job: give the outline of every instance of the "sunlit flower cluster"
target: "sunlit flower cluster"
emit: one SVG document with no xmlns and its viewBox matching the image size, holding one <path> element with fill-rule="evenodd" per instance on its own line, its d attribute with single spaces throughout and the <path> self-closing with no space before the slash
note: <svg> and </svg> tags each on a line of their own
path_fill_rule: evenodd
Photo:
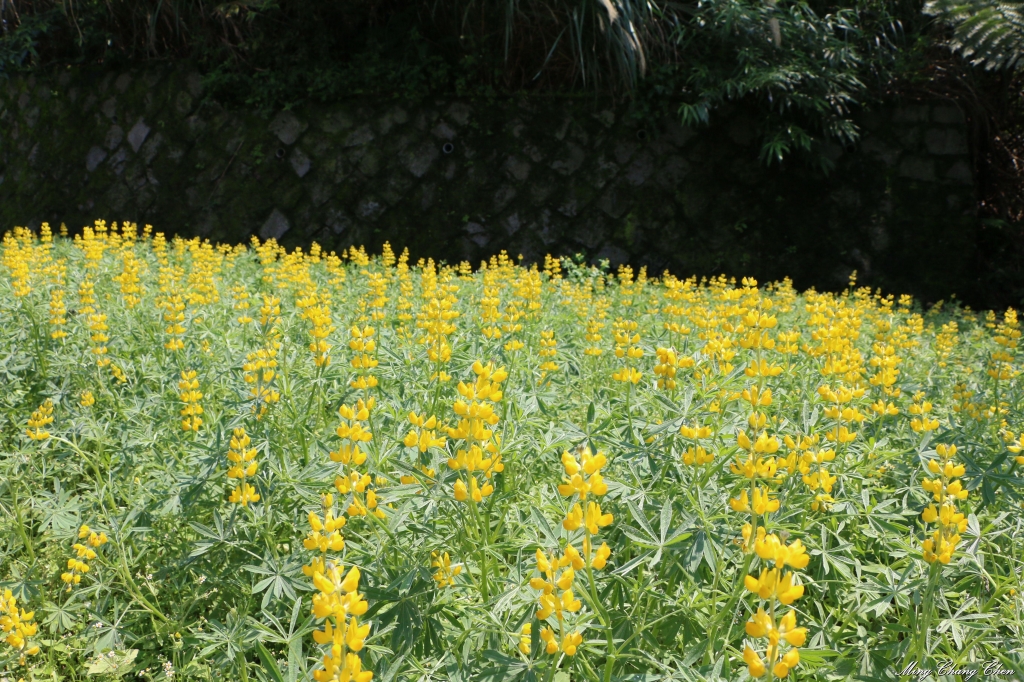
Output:
<svg viewBox="0 0 1024 682">
<path fill-rule="evenodd" d="M 51 399 L 46 399 L 40 406 L 33 411 L 28 421 L 28 427 L 25 434 L 32 440 L 37 441 L 47 440 L 50 436 L 50 432 L 44 429 L 53 422 L 53 403 Z"/>
<path fill-rule="evenodd" d="M 91 561 L 98 556 L 95 550 L 108 542 L 106 534 L 102 532 L 97 533 L 88 526 L 83 524 L 79 529 L 78 538 L 83 541 L 73 544 L 72 548 L 76 555 L 67 560 L 67 571 L 61 574 L 61 580 L 67 584 L 67 590 L 71 591 L 72 587 L 81 583 L 82 577 L 91 570 L 87 561 Z"/>
<path fill-rule="evenodd" d="M 936 478 L 924 478 L 921 483 L 925 491 L 931 494 L 933 501 L 922 513 L 922 519 L 926 524 L 938 524 L 931 536 L 925 539 L 922 545 L 924 560 L 930 563 L 937 561 L 943 564 L 949 563 L 960 541 L 960 534 L 966 530 L 968 522 L 964 514 L 958 511 L 957 503 L 967 499 L 969 494 L 959 479 L 965 472 L 965 467 L 954 460 L 958 448 L 952 444 L 939 444 L 935 446 L 936 457 L 928 460 L 927 469 Z"/>
<path fill-rule="evenodd" d="M 20 664 L 25 665 L 27 656 L 31 656 L 39 653 L 40 649 L 39 645 L 32 643 L 31 639 L 37 634 L 38 626 L 34 621 L 34 612 L 27 612 L 18 607 L 16 598 L 10 589 L 5 589 L 0 597 L 0 630 L 5 636 L 5 642 L 20 654 Z"/>
<path fill-rule="evenodd" d="M 227 455 L 230 464 L 227 474 L 227 478 L 238 481 L 229 496 L 229 501 L 233 504 L 239 504 L 246 508 L 250 502 L 258 502 L 260 497 L 255 488 L 248 480 L 254 477 L 258 471 L 257 452 L 256 448 L 251 447 L 251 440 L 243 427 L 238 427 L 233 430 Z"/>
<path fill-rule="evenodd" d="M 454 455 L 447 460 L 448 468 L 461 472 L 453 488 L 454 498 L 460 502 L 471 501 L 478 504 L 493 493 L 492 476 L 505 470 L 500 451 L 501 443 L 500 436 L 491 429 L 500 421 L 494 407 L 503 398 L 501 384 L 509 375 L 503 367 L 496 369 L 493 363 L 485 365 L 478 360 L 471 367 L 477 378 L 472 383 L 459 382 L 457 389 L 461 399 L 454 403 L 453 410 L 458 420 L 456 427 L 446 427 L 448 437 L 462 442 L 454 448 Z M 478 472 L 483 476 L 480 480 L 477 476 Z"/>
</svg>

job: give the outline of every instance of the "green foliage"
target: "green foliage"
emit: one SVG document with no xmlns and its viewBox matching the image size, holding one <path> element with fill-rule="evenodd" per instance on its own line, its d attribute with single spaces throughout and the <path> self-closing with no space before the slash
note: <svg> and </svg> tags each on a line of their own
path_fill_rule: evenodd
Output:
<svg viewBox="0 0 1024 682">
<path fill-rule="evenodd" d="M 927 0 L 923 11 L 952 27 L 953 33 L 948 45 L 969 60 L 972 65 L 981 66 L 988 70 L 1019 70 L 1024 68 L 1024 3 L 1013 0 Z"/>
<path fill-rule="evenodd" d="M 774 4 L 741 0 L 712 0 L 699 3 L 695 19 L 680 27 L 679 40 L 691 66 L 682 72 L 686 100 L 678 110 L 685 124 L 708 123 L 713 111 L 728 102 L 754 101 L 760 118 L 758 132 L 762 140 L 761 156 L 767 163 L 778 162 L 794 151 L 817 152 L 816 160 L 827 168 L 832 164 L 821 152 L 821 143 L 829 140 L 845 146 L 856 141 L 860 132 L 851 115 L 872 97 L 866 82 L 872 73 L 890 69 L 899 31 L 892 17 L 878 11 L 886 9 L 880 2 L 819 13 L 808 2 Z"/>
<path fill-rule="evenodd" d="M 891 59 L 893 32 L 907 8 L 880 0 L 864 0 L 854 8 L 815 7 L 803 2 L 764 3 L 745 0 L 703 0 L 682 4 L 635 0 L 549 0 L 534 2 L 482 0 L 456 0 L 395 4 L 384 2 L 299 3 L 294 0 L 239 2 L 209 6 L 186 0 L 135 0 L 110 4 L 94 0 L 68 5 L 51 0 L 22 0 L 17 22 L 9 11 L 13 32 L 0 38 L 5 57 L 0 63 L 3 71 L 50 63 L 129 62 L 155 58 L 191 59 L 200 65 L 216 97 L 266 108 L 292 105 L 306 98 L 332 102 L 351 94 L 386 93 L 407 97 L 443 92 L 470 96 L 537 88 L 684 97 L 683 118 L 689 123 L 705 121 L 722 102 L 750 99 L 762 106 L 769 121 L 764 131 L 765 159 L 777 159 L 793 149 L 809 149 L 815 136 L 849 142 L 857 137 L 848 115 L 855 101 L 866 98 L 865 73 L 882 71 Z M 772 42 L 777 31 L 781 46 Z"/>
<path fill-rule="evenodd" d="M 769 566 L 738 546 L 742 524 L 752 518 L 729 505 L 750 483 L 729 467 L 746 459 L 736 434 L 753 429 L 748 389 L 769 387 L 774 397 L 757 408 L 774 439 L 820 437 L 818 448 L 784 446 L 787 475 L 762 479 L 782 506 L 757 522 L 808 549 L 798 619 L 809 632 L 796 673 L 801 680 L 892 679 L 912 659 L 925 668 L 949 661 L 970 669 L 994 660 L 1021 675 L 1021 484 L 1017 459 L 1024 404 L 1016 317 L 978 316 L 954 305 L 924 313 L 866 290 L 798 295 L 790 286 L 645 280 L 565 258 L 563 280 L 506 265 L 475 273 L 413 267 L 405 273 L 377 258 L 345 264 L 317 250 L 287 254 L 173 240 L 161 257 L 149 239 L 35 243 L 24 234 L 4 243 L 0 282 L 0 378 L 0 580 L 38 620 L 41 651 L 28 668 L 0 641 L 0 668 L 28 681 L 104 679 L 306 681 L 324 653 L 312 640 L 311 581 L 301 568 L 320 552 L 304 547 L 309 512 L 322 513 L 323 497 L 344 467 L 329 454 L 338 449 L 339 405 L 355 402 L 350 329 L 378 309 L 375 400 L 362 472 L 374 478 L 382 516 L 350 515 L 344 527 L 345 547 L 330 557 L 361 569 L 372 629 L 361 654 L 377 680 L 743 680 L 744 624 L 761 602 L 744 591 L 744 577 Z M 607 568 L 574 577 L 583 609 L 568 618 L 586 636 L 575 658 L 548 656 L 539 644 L 535 551 L 581 546 L 581 532 L 562 525 L 572 502 L 556 488 L 566 476 L 561 454 L 579 445 L 608 453 L 602 509 L 615 517 L 600 533 L 613 551 Z M 433 414 L 450 426 L 479 358 L 491 358 L 509 370 L 496 409 L 504 469 L 493 476 L 494 494 L 475 507 L 452 499 L 458 441 L 422 448 L 406 445 L 410 412 Z M 961 505 L 968 522 L 949 565 L 923 563 L 921 511 L 932 501 L 920 485 L 939 444 L 957 443 L 969 497 Z M 410 314 L 425 310 L 426 284 L 442 282 L 455 299 L 450 363 L 431 362 Z M 244 424 L 257 451 L 259 503 L 229 505 L 228 438 Z M 245 363 L 270 337 L 281 340 L 274 384 L 281 396 L 260 419 L 254 413 Z M 60 576 L 83 522 L 110 536 L 81 583 L 68 591 Z M 810 510 L 817 494 L 794 464 L 827 448 L 835 483 L 829 510 Z M 316 367 L 310 349 L 309 292 L 330 304 L 332 363 Z M 77 290 L 86 278 L 95 285 L 96 307 L 107 318 L 110 367 L 96 365 L 94 318 L 82 312 Z M 205 421 L 199 432 L 182 431 L 178 377 L 195 369 Z M 480 300 L 494 296 L 503 315 L 526 309 L 520 328 L 495 339 L 484 336 Z M 636 360 L 620 360 L 599 314 L 636 321 Z M 163 303 L 178 292 L 186 299 L 184 347 L 170 350 Z M 678 349 L 677 387 L 656 386 L 651 371 L 666 346 Z M 55 404 L 48 439 L 29 439 L 25 422 L 44 398 Z M 447 552 L 463 570 L 445 587 L 432 578 L 433 552 Z M 279 337 L 254 321 L 269 296 L 280 296 Z M 840 404 L 819 391 L 854 376 L 866 391 Z M 558 368 L 544 373 L 538 340 L 553 330 Z M 627 361 L 644 371 L 636 385 L 610 379 Z M 899 372 L 890 387 L 870 381 L 893 356 Z M 697 437 L 714 457 L 704 464 L 685 463 Z M 779 345 L 750 348 L 750 323 Z M 828 440 L 840 421 L 857 433 L 851 442 Z M 54 291 L 65 291 L 63 322 L 54 325 Z M 900 408 L 882 417 L 869 406 L 878 399 Z M 709 427 L 705 436 L 684 435 L 683 428 Z M 938 420 L 929 430 L 915 424 L 922 416 Z M 453 380 L 431 378 L 442 365 Z M 340 512 L 354 497 L 338 493 Z"/>
</svg>

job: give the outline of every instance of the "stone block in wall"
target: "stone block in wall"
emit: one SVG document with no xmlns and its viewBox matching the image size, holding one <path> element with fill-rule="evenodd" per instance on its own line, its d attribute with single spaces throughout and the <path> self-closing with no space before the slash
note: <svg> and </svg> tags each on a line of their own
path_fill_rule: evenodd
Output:
<svg viewBox="0 0 1024 682">
<path fill-rule="evenodd" d="M 691 165 L 685 158 L 680 155 L 673 155 L 663 159 L 661 168 L 655 173 L 655 182 L 663 188 L 671 190 L 680 184 L 690 172 Z"/>
<path fill-rule="evenodd" d="M 556 157 L 549 163 L 549 167 L 556 172 L 565 175 L 570 175 L 576 172 L 581 166 L 585 158 L 585 153 L 582 147 L 572 142 L 567 142 Z"/>
<path fill-rule="evenodd" d="M 935 160 L 917 156 L 904 158 L 899 167 L 899 176 L 920 181 L 933 181 L 936 179 L 935 170 Z"/>
<path fill-rule="evenodd" d="M 509 184 L 502 184 L 495 193 L 493 199 L 493 211 L 497 213 L 502 211 L 515 197 L 517 193 L 516 188 Z"/>
<path fill-rule="evenodd" d="M 98 167 L 107 157 L 107 152 L 102 147 L 96 146 L 92 146 L 86 156 L 85 163 L 87 171 L 91 172 L 95 171 Z"/>
<path fill-rule="evenodd" d="M 185 83 L 188 90 L 192 97 L 197 99 L 201 97 L 203 90 L 202 75 L 196 72 L 190 72 L 185 79 Z"/>
<path fill-rule="evenodd" d="M 291 226 L 287 218 L 283 212 L 275 208 L 268 217 L 259 230 L 259 235 L 263 240 L 274 239 L 279 239 L 290 230 Z"/>
<path fill-rule="evenodd" d="M 501 221 L 501 225 L 504 227 L 505 231 L 508 236 L 514 236 L 519 231 L 523 224 L 518 213 L 513 213 Z"/>
<path fill-rule="evenodd" d="M 654 171 L 655 164 L 655 160 L 653 156 L 650 152 L 645 150 L 632 159 L 628 166 L 624 169 L 623 174 L 624 179 L 630 184 L 634 186 L 640 186 L 649 178 Z"/>
<path fill-rule="evenodd" d="M 403 162 L 406 169 L 417 178 L 421 178 L 429 171 L 440 155 L 437 143 L 429 140 L 426 140 L 406 150 L 403 155 Z"/>
<path fill-rule="evenodd" d="M 529 162 L 514 155 L 510 155 L 502 165 L 502 170 L 508 179 L 518 182 L 524 181 L 528 179 L 531 168 Z"/>
<path fill-rule="evenodd" d="M 174 109 L 179 115 L 184 116 L 190 113 L 193 107 L 193 98 L 185 91 L 181 91 L 176 96 L 174 100 Z"/>
<path fill-rule="evenodd" d="M 320 122 L 320 127 L 322 131 L 330 135 L 333 135 L 345 130 L 352 128 L 354 124 L 354 120 L 348 112 L 344 111 L 333 111 L 326 114 Z"/>
<path fill-rule="evenodd" d="M 904 128 L 896 131 L 895 135 L 898 141 L 904 149 L 911 151 L 916 150 L 921 141 L 921 128 L 916 126 Z"/>
<path fill-rule="evenodd" d="M 457 135 L 456 131 L 444 120 L 440 120 L 433 128 L 430 132 L 432 135 L 440 140 L 446 141 L 450 141 L 455 139 Z"/>
<path fill-rule="evenodd" d="M 381 193 L 382 198 L 392 207 L 397 206 L 402 200 L 416 184 L 414 180 L 403 174 L 392 174 L 389 178 L 385 187 Z"/>
<path fill-rule="evenodd" d="M 360 200 L 357 205 L 355 213 L 357 217 L 371 222 L 376 220 L 386 211 L 387 207 L 383 201 L 374 196 L 367 196 Z"/>
<path fill-rule="evenodd" d="M 589 184 L 579 178 L 570 181 L 561 201 L 557 207 L 557 211 L 563 215 L 570 218 L 575 217 L 588 205 L 592 202 L 597 195 L 597 191 Z"/>
<path fill-rule="evenodd" d="M 901 149 L 893 145 L 887 143 L 875 136 L 871 135 L 863 138 L 859 144 L 859 148 L 870 155 L 883 161 L 886 165 L 891 166 L 899 159 L 901 153 Z"/>
<path fill-rule="evenodd" d="M 966 136 L 962 130 L 952 127 L 944 127 L 942 128 L 930 128 L 925 135 L 925 145 L 928 153 L 938 155 L 965 155 L 968 151 Z"/>
<path fill-rule="evenodd" d="M 104 146 L 111 151 L 117 148 L 121 143 L 124 137 L 124 131 L 119 125 L 114 125 L 109 128 L 104 142 Z"/>
<path fill-rule="evenodd" d="M 604 189 L 601 195 L 596 202 L 596 206 L 607 215 L 613 218 L 620 218 L 628 212 L 631 204 L 629 197 L 630 191 L 629 184 L 625 182 L 622 178 L 619 178 Z"/>
<path fill-rule="evenodd" d="M 952 105 L 947 105 L 943 106 L 937 106 L 932 109 L 932 121 L 936 123 L 949 124 L 961 124 L 965 123 L 965 117 L 961 109 Z"/>
<path fill-rule="evenodd" d="M 595 260 L 608 260 L 611 267 L 615 268 L 630 261 L 630 254 L 620 247 L 610 244 L 603 247 L 595 256 Z"/>
<path fill-rule="evenodd" d="M 960 160 L 951 166 L 943 176 L 946 179 L 962 184 L 968 185 L 973 182 L 973 175 L 972 170 L 969 164 L 966 160 Z"/>
<path fill-rule="evenodd" d="M 345 136 L 343 144 L 346 147 L 356 147 L 365 145 L 375 139 L 375 135 L 369 124 L 363 124 L 352 131 Z"/>
<path fill-rule="evenodd" d="M 471 108 L 464 102 L 454 102 L 445 110 L 445 117 L 450 120 L 455 122 L 459 126 L 465 126 L 469 122 L 471 115 Z"/>
<path fill-rule="evenodd" d="M 359 150 L 357 159 L 358 167 L 361 173 L 368 177 L 375 177 L 381 169 L 382 165 L 382 156 L 378 150 L 374 148 L 363 148 Z"/>
<path fill-rule="evenodd" d="M 397 125 L 405 124 L 409 119 L 408 113 L 402 108 L 398 106 L 394 106 L 382 115 L 376 122 L 376 130 L 381 135 L 386 135 Z"/>
<path fill-rule="evenodd" d="M 918 104 L 917 105 L 909 104 L 897 108 L 893 113 L 891 120 L 896 123 L 904 123 L 927 122 L 929 118 L 929 106 Z"/>
<path fill-rule="evenodd" d="M 289 162 L 296 175 L 301 179 L 311 170 L 312 163 L 309 157 L 299 148 L 295 148 L 289 156 Z"/>
<path fill-rule="evenodd" d="M 302 133 L 308 128 L 308 123 L 300 119 L 293 113 L 289 111 L 282 111 L 275 116 L 268 127 L 269 131 L 277 137 L 283 144 L 288 145 L 294 144 Z"/>
<path fill-rule="evenodd" d="M 474 221 L 465 223 L 464 230 L 469 240 L 481 248 L 486 247 L 489 241 L 488 230 L 481 224 Z"/>
<path fill-rule="evenodd" d="M 128 132 L 128 140 L 133 152 L 137 153 L 151 130 L 141 117 L 137 121 Z"/>
<path fill-rule="evenodd" d="M 529 194 L 532 205 L 536 207 L 543 207 L 548 203 L 548 199 L 554 195 L 556 187 L 555 183 L 547 179 L 539 179 L 535 178 L 535 182 L 531 183 Z"/>
<path fill-rule="evenodd" d="M 593 114 L 593 117 L 601 123 L 605 128 L 609 128 L 614 125 L 616 119 L 614 110 L 608 109 L 604 109 Z"/>
</svg>

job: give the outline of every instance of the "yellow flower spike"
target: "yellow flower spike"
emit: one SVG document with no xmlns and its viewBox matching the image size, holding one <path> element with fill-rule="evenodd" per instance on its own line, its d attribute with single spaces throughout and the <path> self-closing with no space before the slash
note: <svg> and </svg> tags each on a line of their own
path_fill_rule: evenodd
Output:
<svg viewBox="0 0 1024 682">
<path fill-rule="evenodd" d="M 314 630 L 312 634 L 314 641 L 318 644 L 323 645 L 332 642 L 334 638 L 334 634 L 332 625 L 330 621 L 325 622 L 324 631 Z"/>
<path fill-rule="evenodd" d="M 458 564 L 452 565 L 449 553 L 445 552 L 442 556 L 435 552 L 432 555 L 432 560 L 431 567 L 438 569 L 432 576 L 436 583 L 438 588 L 442 588 L 454 585 L 454 577 L 460 574 L 462 570 L 462 565 Z"/>
<path fill-rule="evenodd" d="M 53 404 L 52 400 L 48 398 L 35 410 L 32 413 L 28 421 L 28 426 L 26 433 L 30 439 L 39 441 L 49 439 L 50 433 L 42 428 L 53 422 Z"/>
<path fill-rule="evenodd" d="M 321 572 L 318 571 L 313 573 L 312 580 L 315 588 L 324 594 L 329 595 L 334 593 L 337 589 L 336 585 Z"/>
<path fill-rule="evenodd" d="M 568 514 L 562 523 L 564 529 L 571 532 L 579 529 L 583 522 L 583 511 L 580 504 L 576 503 L 570 510 Z"/>
<path fill-rule="evenodd" d="M 543 621 L 550 617 L 555 611 L 560 604 L 553 595 L 546 593 L 540 596 L 538 600 L 540 607 L 536 614 L 538 619 Z"/>
<path fill-rule="evenodd" d="M 527 656 L 531 654 L 532 627 L 532 623 L 525 623 L 522 628 L 518 646 L 520 652 Z"/>
<path fill-rule="evenodd" d="M 561 598 L 561 606 L 565 611 L 574 612 L 579 611 L 582 607 L 581 601 L 575 598 L 571 588 L 563 591 Z"/>
<path fill-rule="evenodd" d="M 758 610 L 745 625 L 745 630 L 748 635 L 755 638 L 765 637 L 772 631 L 773 627 L 770 616 L 765 612 L 763 608 L 759 608 Z"/>
<path fill-rule="evenodd" d="M 741 513 L 750 511 L 750 505 L 747 490 L 742 490 L 739 498 L 733 498 L 729 500 L 729 505 L 732 510 Z"/>
<path fill-rule="evenodd" d="M 588 532 L 592 535 L 599 533 L 599 527 L 605 527 L 609 525 L 613 522 L 614 518 L 611 513 L 602 513 L 600 505 L 596 502 L 590 502 L 587 507 L 585 522 Z"/>
<path fill-rule="evenodd" d="M 364 641 L 368 634 L 370 629 L 370 624 L 359 625 L 356 617 L 354 616 L 350 619 L 345 636 L 345 642 L 349 649 L 356 652 L 360 651 L 363 647 Z"/>
<path fill-rule="evenodd" d="M 549 626 L 542 629 L 540 635 L 541 639 L 545 644 L 545 650 L 547 654 L 555 654 L 559 649 L 559 648 L 554 631 Z"/>
<path fill-rule="evenodd" d="M 568 565 L 570 565 L 574 571 L 578 571 L 584 568 L 586 563 L 582 555 L 570 543 L 566 548 L 563 558 L 568 561 Z M 583 542 L 584 552 L 589 555 L 590 549 L 589 537 L 585 537 Z"/>
<path fill-rule="evenodd" d="M 576 653 L 579 646 L 582 642 L 582 635 L 577 632 L 566 635 L 563 639 L 562 644 L 562 651 L 568 656 L 574 656 Z"/>
<path fill-rule="evenodd" d="M 544 553 L 539 548 L 536 550 L 535 557 L 538 570 L 543 573 L 549 573 L 551 570 L 550 562 Z"/>
<path fill-rule="evenodd" d="M 554 587 L 552 584 L 546 581 L 541 577 L 532 577 L 529 582 L 531 588 L 542 591 L 545 594 L 549 594 L 553 591 Z"/>
<path fill-rule="evenodd" d="M 744 649 L 743 658 L 748 667 L 748 671 L 751 677 L 760 678 L 766 673 L 767 669 L 759 655 L 748 645 Z"/>
<path fill-rule="evenodd" d="M 791 646 L 798 647 L 804 645 L 806 638 L 806 628 L 796 626 L 796 615 L 795 611 L 790 610 L 782 619 L 779 625 L 779 631 L 781 635 Z M 795 663 L 790 665 L 790 668 L 795 667 Z"/>
<path fill-rule="evenodd" d="M 611 550 L 607 543 L 602 543 L 601 547 L 598 549 L 592 562 L 593 569 L 600 570 L 605 568 L 607 560 L 610 558 Z"/>
</svg>

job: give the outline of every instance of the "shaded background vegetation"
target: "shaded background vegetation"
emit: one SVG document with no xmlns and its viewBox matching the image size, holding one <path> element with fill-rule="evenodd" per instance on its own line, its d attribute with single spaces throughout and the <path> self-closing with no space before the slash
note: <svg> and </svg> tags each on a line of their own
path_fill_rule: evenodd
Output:
<svg viewBox="0 0 1024 682">
<path fill-rule="evenodd" d="M 828 146 L 855 144 L 860 134 L 853 113 L 890 99 L 946 98 L 962 108 L 971 128 L 983 252 L 1024 278 L 1024 192 L 1024 115 L 1020 71 L 1024 46 L 1024 3 L 983 0 L 683 0 L 236 0 L 218 3 L 199 0 L 1 0 L 0 74 L 72 64 L 100 64 L 117 69 L 150 60 L 182 60 L 203 72 L 208 92 L 223 102 L 268 109 L 371 93 L 399 97 L 452 94 L 488 97 L 519 91 L 608 94 L 631 100 L 636 117 L 673 114 L 692 126 L 708 122 L 722 104 L 735 100 L 757 112 L 760 156 L 764 164 L 809 163 L 830 171 Z"/>
</svg>

